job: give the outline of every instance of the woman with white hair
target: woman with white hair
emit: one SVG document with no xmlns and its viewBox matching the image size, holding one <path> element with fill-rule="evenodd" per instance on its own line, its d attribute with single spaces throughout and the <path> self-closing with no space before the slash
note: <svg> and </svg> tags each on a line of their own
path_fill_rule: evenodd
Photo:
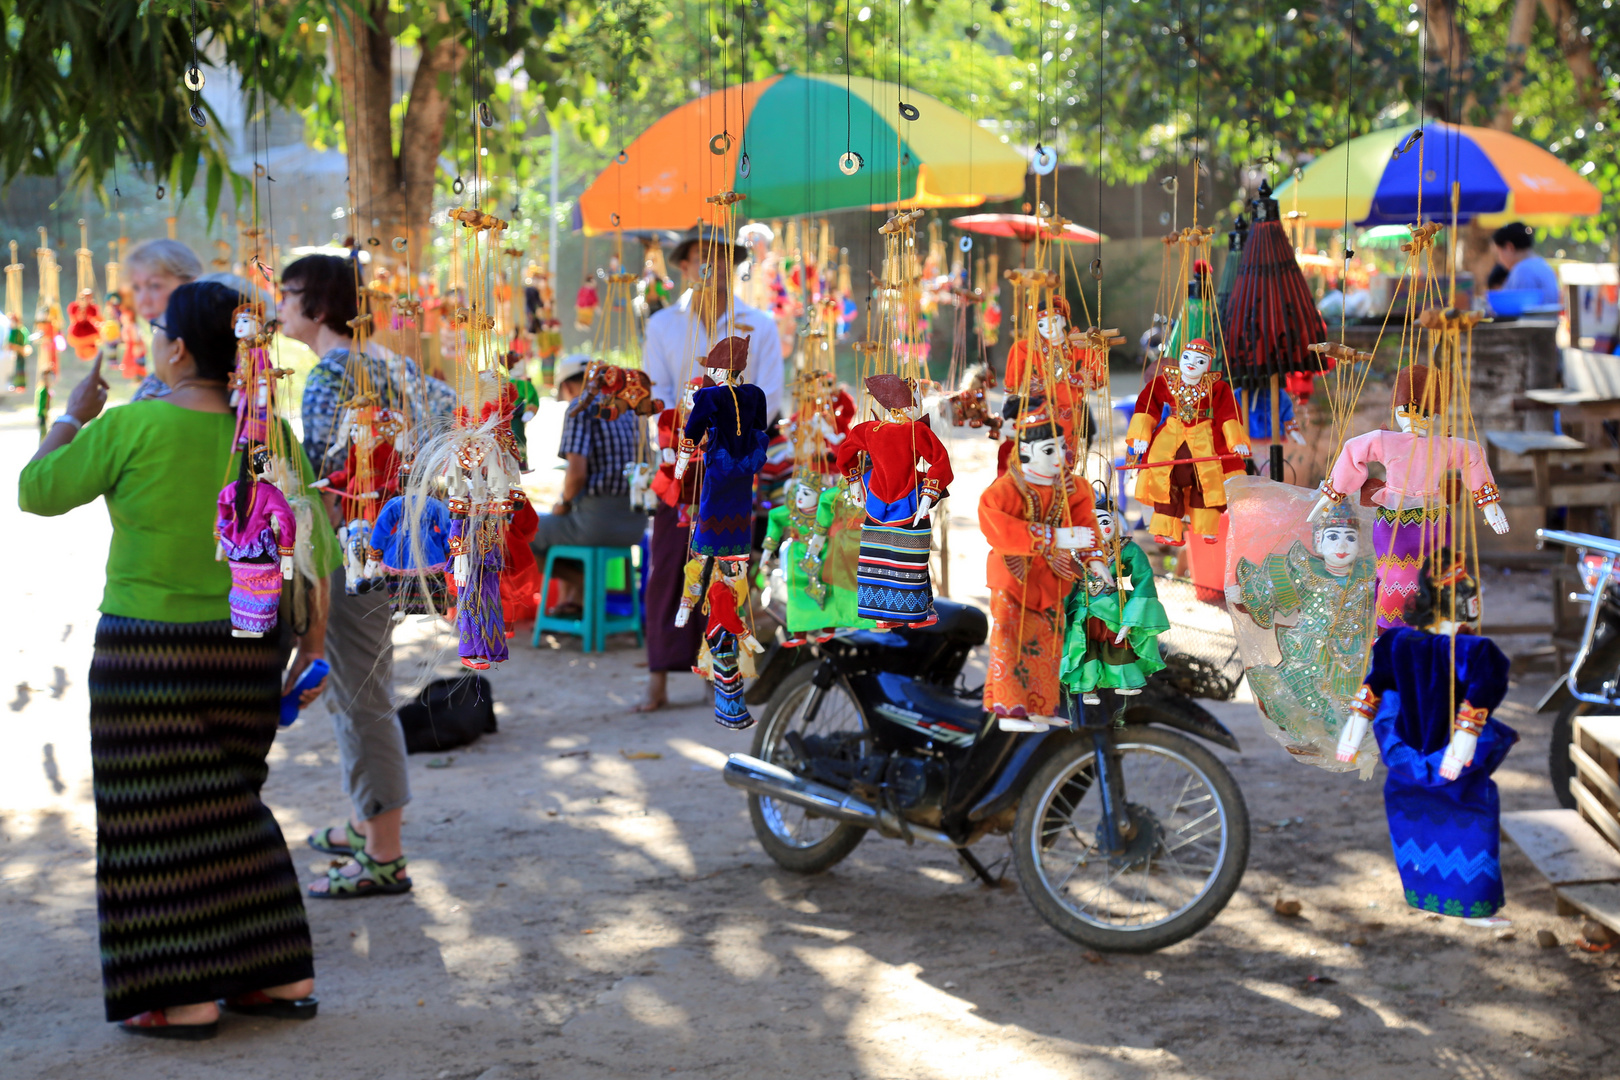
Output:
<svg viewBox="0 0 1620 1080">
<path fill-rule="evenodd" d="M 164 314 L 171 293 L 179 286 L 200 279 L 203 273 L 203 263 L 190 247 L 180 241 L 164 238 L 151 238 L 138 243 L 125 255 L 124 266 L 130 280 L 135 311 L 138 317 L 150 323 Z M 132 400 L 166 396 L 170 389 L 153 370 L 144 380 L 133 395 Z"/>
</svg>

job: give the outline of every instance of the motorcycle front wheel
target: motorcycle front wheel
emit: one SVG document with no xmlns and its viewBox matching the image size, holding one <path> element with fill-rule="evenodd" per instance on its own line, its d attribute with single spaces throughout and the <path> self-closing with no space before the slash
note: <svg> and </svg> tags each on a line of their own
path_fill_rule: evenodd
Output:
<svg viewBox="0 0 1620 1080">
<path fill-rule="evenodd" d="M 846 684 L 840 679 L 825 691 L 813 717 L 808 714 L 816 695 L 813 679 L 818 665 L 805 663 L 786 677 L 765 706 L 766 715 L 758 725 L 751 750 L 753 756 L 792 771 L 799 760 L 786 740 L 790 731 L 804 737 L 845 732 L 865 734 L 867 729 L 863 714 Z M 749 815 L 757 838 L 771 859 L 786 870 L 807 874 L 821 873 L 844 859 L 863 840 L 866 828 L 821 817 L 799 807 L 756 794 L 748 794 Z"/>
<path fill-rule="evenodd" d="M 1245 869 L 1250 844 L 1247 807 L 1232 775 L 1208 749 L 1185 735 L 1157 728 L 1139 727 L 1117 733 L 1121 786 L 1133 829 L 1132 838 L 1112 852 L 1104 840 L 1093 744 L 1089 739 L 1075 740 L 1039 770 L 1021 796 L 1013 834 L 1013 857 L 1026 897 L 1047 922 L 1070 939 L 1096 950 L 1139 953 L 1161 949 L 1192 935 L 1212 921 L 1234 895 Z"/>
</svg>

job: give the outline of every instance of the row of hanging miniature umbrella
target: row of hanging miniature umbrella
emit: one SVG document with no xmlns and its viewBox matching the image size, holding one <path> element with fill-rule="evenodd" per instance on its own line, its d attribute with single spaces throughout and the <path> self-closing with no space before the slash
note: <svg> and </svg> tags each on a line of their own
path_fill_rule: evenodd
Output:
<svg viewBox="0 0 1620 1080">
<path fill-rule="evenodd" d="M 927 94 L 870 78 L 807 74 L 784 74 L 710 93 L 671 111 L 631 142 L 587 188 L 576 204 L 573 226 L 591 236 L 619 229 L 689 229 L 698 222 L 719 220 L 707 198 L 729 188 L 747 196 L 739 211 L 749 218 L 762 219 L 884 205 L 901 201 L 913 206 L 966 207 L 1022 195 L 1030 162 L 1000 137 Z"/>
<path fill-rule="evenodd" d="M 1596 188 L 1550 152 L 1522 138 L 1493 129 L 1433 122 L 1421 127 L 1407 126 L 1379 130 L 1329 149 L 1304 168 L 1298 180 L 1289 178 L 1274 193 L 1285 214 L 1296 213 L 1309 226 L 1410 224 L 1419 218 L 1450 223 L 1453 182 L 1460 187 L 1456 219 L 1492 226 L 1515 220 L 1542 226 L 1567 224 L 1572 218 L 1598 214 L 1602 197 Z"/>
</svg>

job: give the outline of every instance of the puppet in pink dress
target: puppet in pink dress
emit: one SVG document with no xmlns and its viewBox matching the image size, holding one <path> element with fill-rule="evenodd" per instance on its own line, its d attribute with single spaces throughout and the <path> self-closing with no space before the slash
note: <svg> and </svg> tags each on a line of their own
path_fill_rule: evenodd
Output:
<svg viewBox="0 0 1620 1080">
<path fill-rule="evenodd" d="M 244 479 L 226 484 L 218 496 L 216 525 L 217 557 L 228 561 L 232 582 L 229 599 L 233 637 L 259 638 L 276 626 L 283 579 L 291 579 L 297 526 L 294 512 L 279 489 L 266 479 Z M 258 448 L 254 459 L 262 458 L 269 459 L 265 450 Z"/>
<path fill-rule="evenodd" d="M 1372 498 L 1377 505 L 1373 535 L 1377 569 L 1377 625 L 1381 629 L 1406 625 L 1403 614 L 1406 604 L 1416 593 L 1424 560 L 1451 546 L 1450 497 L 1443 489 L 1447 472 L 1460 471 L 1475 504 L 1495 533 L 1507 533 L 1509 525 L 1481 445 L 1468 439 L 1429 435 L 1438 396 L 1429 390 L 1430 369 L 1420 364 L 1399 372 L 1394 389 L 1394 408 L 1399 430 L 1378 429 L 1346 441 L 1328 478 L 1322 482 L 1322 495 L 1308 517 L 1314 523 L 1330 505 L 1359 493 L 1369 477 L 1369 463 L 1383 464 L 1387 482 Z"/>
</svg>

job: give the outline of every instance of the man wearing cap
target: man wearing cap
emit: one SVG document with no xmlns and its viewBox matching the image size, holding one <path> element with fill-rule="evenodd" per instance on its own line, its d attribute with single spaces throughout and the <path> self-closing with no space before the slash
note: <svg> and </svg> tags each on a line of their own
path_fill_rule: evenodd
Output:
<svg viewBox="0 0 1620 1080">
<path fill-rule="evenodd" d="M 784 361 L 779 333 L 772 316 L 732 296 L 732 274 L 748 256 L 746 248 L 733 243 L 721 230 L 705 224 L 683 239 L 671 252 L 671 260 L 680 270 L 687 288 L 675 303 L 649 317 L 642 365 L 654 382 L 653 396 L 670 403 L 679 399 L 681 389 L 698 371 L 702 360 L 718 342 L 733 335 L 749 339 L 747 362 L 740 381 L 758 386 L 765 394 L 767 419 L 780 416 L 784 383 Z M 705 295 L 704 284 L 713 281 L 713 300 Z"/>
<path fill-rule="evenodd" d="M 643 419 L 629 410 L 612 420 L 599 418 L 591 400 L 581 395 L 590 356 L 574 353 L 556 362 L 556 396 L 569 405 L 563 424 L 558 456 L 567 462 L 562 495 L 549 514 L 540 516 L 532 549 L 543 567 L 546 550 L 553 545 L 625 547 L 639 545 L 648 524 L 645 513 L 631 508 L 626 466 L 641 460 Z M 581 607 L 582 568 L 571 560 L 558 562 L 553 575 L 562 585 L 557 612 L 565 617 L 576 616 Z"/>
<path fill-rule="evenodd" d="M 1505 290 L 1533 290 L 1540 293 L 1538 304 L 1558 304 L 1561 300 L 1557 273 L 1546 260 L 1533 251 L 1534 230 L 1520 221 L 1500 227 L 1492 236 L 1493 247 L 1498 263 L 1509 272 L 1502 286 Z"/>
</svg>

